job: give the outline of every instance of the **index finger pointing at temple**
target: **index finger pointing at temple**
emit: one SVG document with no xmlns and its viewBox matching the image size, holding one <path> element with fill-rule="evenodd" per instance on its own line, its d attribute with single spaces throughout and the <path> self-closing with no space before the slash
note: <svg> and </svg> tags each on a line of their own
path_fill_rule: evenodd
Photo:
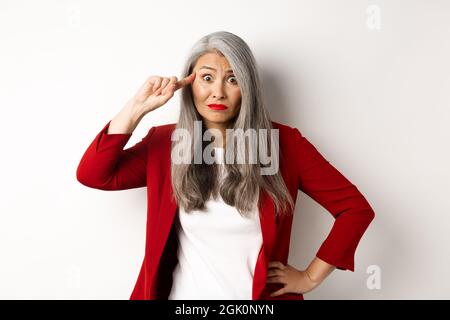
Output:
<svg viewBox="0 0 450 320">
<path fill-rule="evenodd" d="M 193 71 L 190 75 L 177 82 L 176 89 L 179 89 L 193 82 L 196 76 L 196 73 L 194 72 Z"/>
</svg>

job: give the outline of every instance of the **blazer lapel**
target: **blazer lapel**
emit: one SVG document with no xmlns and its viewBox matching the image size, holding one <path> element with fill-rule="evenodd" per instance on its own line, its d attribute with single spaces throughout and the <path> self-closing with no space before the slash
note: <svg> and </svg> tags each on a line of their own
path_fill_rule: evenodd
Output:
<svg viewBox="0 0 450 320">
<path fill-rule="evenodd" d="M 164 141 L 163 151 L 160 155 L 164 157 L 163 161 L 165 168 L 162 168 L 166 173 L 163 180 L 163 190 L 161 196 L 160 203 L 161 203 L 156 224 L 157 230 L 153 235 L 153 242 L 157 244 L 155 252 L 151 253 L 155 260 L 154 267 L 157 268 L 166 245 L 174 220 L 178 207 L 178 205 L 173 196 L 173 191 L 171 183 L 171 141 L 170 138 Z"/>
<path fill-rule="evenodd" d="M 270 197 L 265 190 L 261 190 L 258 205 L 260 216 L 260 221 L 263 243 L 256 265 L 255 269 L 252 294 L 252 299 L 255 300 L 259 299 L 263 291 L 266 284 L 267 272 L 267 268 L 272 251 L 274 246 L 276 229 L 275 208 L 273 200 Z"/>
</svg>

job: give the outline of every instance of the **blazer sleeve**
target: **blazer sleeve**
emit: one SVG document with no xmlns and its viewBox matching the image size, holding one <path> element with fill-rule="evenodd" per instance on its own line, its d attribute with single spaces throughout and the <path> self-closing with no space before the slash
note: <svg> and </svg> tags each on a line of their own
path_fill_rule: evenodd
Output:
<svg viewBox="0 0 450 320">
<path fill-rule="evenodd" d="M 110 134 L 106 134 L 111 121 L 110 120 L 97 135 L 88 147 L 81 159 L 77 168 L 76 173 L 77 180 L 84 185 L 93 188 L 103 190 L 122 190 L 142 187 L 146 186 L 147 149 L 147 145 L 156 127 L 152 127 L 144 138 L 133 146 L 124 150 L 123 149 L 133 133 Z"/>
<path fill-rule="evenodd" d="M 303 136 L 297 128 L 293 128 L 295 139 L 299 186 L 298 188 L 326 209 L 335 219 L 332 229 L 316 254 L 316 256 L 326 262 L 335 266 L 339 269 L 354 271 L 354 256 L 359 242 L 366 229 L 374 218 L 375 214 L 368 202 L 358 189 L 319 153 L 317 149 Z"/>
</svg>

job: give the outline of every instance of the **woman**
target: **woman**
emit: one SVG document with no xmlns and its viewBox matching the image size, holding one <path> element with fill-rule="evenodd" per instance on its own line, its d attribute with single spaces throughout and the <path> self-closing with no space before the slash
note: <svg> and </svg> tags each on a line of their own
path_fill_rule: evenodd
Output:
<svg viewBox="0 0 450 320">
<path fill-rule="evenodd" d="M 128 103 L 97 135 L 84 154 L 77 169 L 77 180 L 86 186 L 103 190 L 122 190 L 147 186 L 148 202 L 145 255 L 137 282 L 129 299 L 303 299 L 303 294 L 316 288 L 335 268 L 354 271 L 354 257 L 357 245 L 374 216 L 372 208 L 358 189 L 324 158 L 299 130 L 270 120 L 262 95 L 262 90 L 255 60 L 248 45 L 239 37 L 229 32 L 214 32 L 202 38 L 193 46 L 183 70 L 183 78 L 151 76 Z M 336 220 L 330 233 L 307 268 L 301 271 L 287 264 L 294 208 L 298 190 L 301 190 L 328 210 Z M 148 113 L 164 105 L 178 89 L 182 90 L 181 109 L 178 123 L 152 127 L 144 138 L 130 149 L 122 150 L 141 119 Z M 237 144 L 229 133 L 240 132 L 246 132 L 253 128 L 258 134 L 258 156 L 255 162 L 236 162 L 237 156 L 255 151 L 255 146 L 246 140 Z M 263 164 L 261 151 L 268 147 L 271 159 Z M 197 154 L 203 155 L 205 161 L 193 161 Z M 203 139 L 191 139 L 196 130 Z M 268 163 L 273 170 L 263 175 Z M 213 156 L 213 162 L 206 158 Z M 269 132 L 271 136 L 260 134 Z M 179 161 L 182 153 L 184 161 Z"/>
</svg>

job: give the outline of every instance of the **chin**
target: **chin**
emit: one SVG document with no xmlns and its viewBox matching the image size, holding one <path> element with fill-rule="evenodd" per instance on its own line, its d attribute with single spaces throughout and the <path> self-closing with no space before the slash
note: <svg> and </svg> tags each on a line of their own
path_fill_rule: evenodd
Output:
<svg viewBox="0 0 450 320">
<path fill-rule="evenodd" d="M 210 115 L 212 114 L 207 114 L 204 118 L 211 122 L 214 122 L 221 123 L 230 121 L 231 117 L 228 115 L 218 114 Z"/>
<path fill-rule="evenodd" d="M 224 124 L 229 122 L 229 120 L 225 119 L 218 119 L 206 118 L 206 120 L 207 120 L 211 123 L 220 124 Z"/>
</svg>

